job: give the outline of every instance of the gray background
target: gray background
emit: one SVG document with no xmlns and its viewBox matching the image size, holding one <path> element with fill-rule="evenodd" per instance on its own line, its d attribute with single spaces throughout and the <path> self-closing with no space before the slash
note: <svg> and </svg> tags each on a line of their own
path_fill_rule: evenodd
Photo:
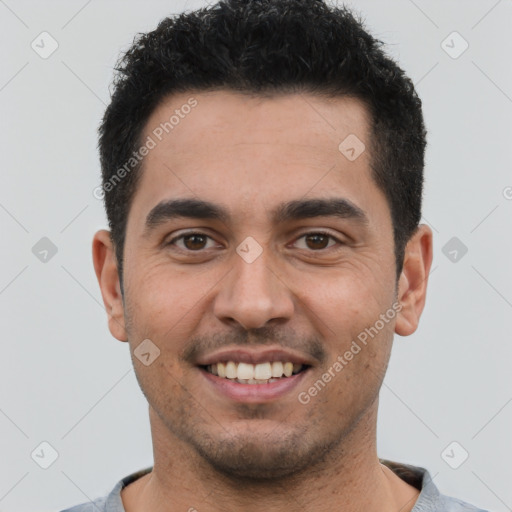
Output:
<svg viewBox="0 0 512 512">
<path fill-rule="evenodd" d="M 55 511 L 109 492 L 119 478 L 153 463 L 146 403 L 134 377 L 127 345 L 111 337 L 90 255 L 93 232 L 107 225 L 101 203 L 91 193 L 99 183 L 96 130 L 109 98 L 108 87 L 119 51 L 127 48 L 136 32 L 152 30 L 164 16 L 207 4 L 197 1 L 54 1 L 0 0 L 1 55 L 0 82 L 0 113 L 2 152 L 0 199 L 1 244 L 0 301 L 2 327 L 0 421 L 0 511 Z M 367 0 L 348 3 L 362 13 L 370 30 L 389 45 L 388 50 L 412 78 L 423 101 L 428 134 L 424 220 L 434 230 L 435 253 L 426 306 L 418 331 L 408 338 L 396 336 L 390 366 L 381 394 L 378 440 L 379 456 L 426 467 L 442 491 L 494 511 L 512 510 L 512 402 L 510 324 L 512 301 L 512 194 L 511 153 L 512 75 L 510 67 L 512 7 L 511 0 L 447 1 L 396 0 L 384 2 Z M 45 30 L 60 46 L 45 60 L 30 45 Z M 42 261 L 38 241 L 46 236 L 58 250 Z M 48 442 L 59 456 L 46 470 L 39 465 L 51 462 L 51 451 L 40 442 Z M 458 246 L 445 245 L 455 236 Z M 466 40 L 470 47 L 460 55 Z"/>
</svg>

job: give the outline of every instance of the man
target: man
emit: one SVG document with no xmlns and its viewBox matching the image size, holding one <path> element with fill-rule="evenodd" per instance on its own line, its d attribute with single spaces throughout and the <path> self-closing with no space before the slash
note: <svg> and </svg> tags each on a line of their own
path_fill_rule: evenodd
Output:
<svg viewBox="0 0 512 512">
<path fill-rule="evenodd" d="M 136 376 L 148 403 L 154 451 L 154 465 L 121 479 L 108 496 L 68 509 L 135 512 L 194 511 L 360 511 L 371 512 L 480 510 L 439 492 L 426 469 L 379 459 L 376 448 L 378 398 L 390 355 L 394 332 L 405 337 L 415 332 L 424 306 L 432 253 L 432 231 L 420 223 L 425 142 L 421 103 L 411 82 L 348 10 L 331 8 L 319 0 L 224 0 L 210 8 L 163 20 L 154 31 L 140 36 L 119 62 L 114 93 L 99 130 L 104 199 L 111 231 L 99 230 L 93 240 L 93 259 L 113 337 L 129 343 Z"/>
</svg>

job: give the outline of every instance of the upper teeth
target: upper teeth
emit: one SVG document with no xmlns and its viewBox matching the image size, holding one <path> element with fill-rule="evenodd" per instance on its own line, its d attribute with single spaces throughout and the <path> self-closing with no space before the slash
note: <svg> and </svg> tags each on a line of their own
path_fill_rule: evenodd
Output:
<svg viewBox="0 0 512 512">
<path fill-rule="evenodd" d="M 294 364 L 291 362 L 280 362 L 280 361 L 260 363 L 256 365 L 242 362 L 238 363 L 231 361 L 225 363 L 221 362 L 207 366 L 207 369 L 212 373 L 221 377 L 230 379 L 251 380 L 267 380 L 273 378 L 279 378 L 283 376 L 289 377 L 294 373 L 299 372 L 302 368 L 302 364 Z"/>
</svg>

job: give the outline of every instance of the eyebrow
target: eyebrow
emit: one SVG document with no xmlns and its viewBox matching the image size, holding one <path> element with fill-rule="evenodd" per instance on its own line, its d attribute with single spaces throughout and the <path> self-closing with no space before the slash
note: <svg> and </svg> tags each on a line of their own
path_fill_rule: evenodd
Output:
<svg viewBox="0 0 512 512">
<path fill-rule="evenodd" d="M 363 210 L 346 198 L 315 198 L 304 200 L 293 200 L 279 205 L 269 213 L 274 224 L 278 224 L 296 220 L 320 217 L 332 217 L 352 220 L 362 225 L 369 225 L 369 219 Z M 175 199 L 165 200 L 157 204 L 149 213 L 146 218 L 144 232 L 144 236 L 148 236 L 159 226 L 171 220 L 178 218 L 207 219 L 218 220 L 226 224 L 230 221 L 230 213 L 222 206 L 208 201 L 192 198 Z"/>
</svg>

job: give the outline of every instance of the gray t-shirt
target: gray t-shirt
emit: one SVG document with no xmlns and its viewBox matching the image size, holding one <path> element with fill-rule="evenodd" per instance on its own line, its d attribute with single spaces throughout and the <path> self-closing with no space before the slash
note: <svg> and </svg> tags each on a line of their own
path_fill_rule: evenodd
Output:
<svg viewBox="0 0 512 512">
<path fill-rule="evenodd" d="M 429 472 L 423 468 L 382 459 L 379 461 L 389 467 L 400 478 L 421 491 L 414 507 L 411 512 L 488 512 L 458 499 L 442 495 L 432 481 Z M 109 494 L 93 501 L 77 505 L 60 512 L 125 512 L 121 497 L 121 490 L 128 485 L 151 471 L 153 467 L 148 467 L 124 477 L 117 483 Z"/>
</svg>

